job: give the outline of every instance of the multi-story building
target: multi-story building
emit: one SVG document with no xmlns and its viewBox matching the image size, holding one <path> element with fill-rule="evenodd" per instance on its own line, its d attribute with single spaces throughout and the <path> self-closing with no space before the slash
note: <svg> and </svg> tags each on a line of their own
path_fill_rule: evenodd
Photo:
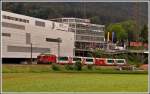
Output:
<svg viewBox="0 0 150 94">
<path fill-rule="evenodd" d="M 18 58 L 17 60 L 21 59 L 36 58 L 39 54 L 47 52 L 49 52 L 52 54 L 58 55 L 61 56 L 73 56 L 74 42 L 74 33 L 72 32 L 68 32 L 69 26 L 66 24 L 52 21 L 40 19 L 23 15 L 13 13 L 4 11 L 2 11 L 2 55 L 3 60 L 6 61 L 11 59 Z M 61 42 L 60 40 L 61 38 Z"/>
<path fill-rule="evenodd" d="M 88 19 L 71 18 L 55 18 L 57 19 L 52 19 L 50 20 L 64 23 L 69 24 L 69 32 L 74 32 L 75 38 L 75 50 L 74 48 L 75 54 L 73 55 L 78 56 L 88 56 L 93 50 L 93 49 L 97 48 L 101 48 L 102 49 L 104 45 L 104 30 L 105 26 L 103 25 L 94 24 L 90 23 L 90 20 Z"/>
</svg>

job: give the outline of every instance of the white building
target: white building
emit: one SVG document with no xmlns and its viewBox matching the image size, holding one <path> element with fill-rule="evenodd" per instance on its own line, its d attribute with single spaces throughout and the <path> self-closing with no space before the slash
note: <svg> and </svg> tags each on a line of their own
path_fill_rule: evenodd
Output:
<svg viewBox="0 0 150 94">
<path fill-rule="evenodd" d="M 51 52 L 51 54 L 53 54 L 63 56 L 73 56 L 74 42 L 74 33 L 72 32 L 68 32 L 69 27 L 67 24 L 55 22 L 54 21 L 44 20 L 27 16 L 22 15 L 4 11 L 2 11 L 2 58 L 31 58 L 31 51 L 32 53 L 32 57 L 35 58 L 40 54 L 46 52 Z M 60 53 L 59 55 L 58 48 L 58 39 L 59 37 L 62 41 L 60 44 Z M 31 45 L 32 43 L 32 47 Z M 32 48 L 32 52 L 31 50 Z"/>
</svg>

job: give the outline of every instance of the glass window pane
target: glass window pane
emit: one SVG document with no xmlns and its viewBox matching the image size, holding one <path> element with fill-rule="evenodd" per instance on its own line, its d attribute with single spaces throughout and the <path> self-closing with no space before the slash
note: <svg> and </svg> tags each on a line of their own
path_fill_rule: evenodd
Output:
<svg viewBox="0 0 150 94">
<path fill-rule="evenodd" d="M 68 57 L 59 57 L 58 59 L 61 61 L 67 61 L 68 59 Z"/>
<path fill-rule="evenodd" d="M 81 58 L 73 58 L 73 61 L 81 61 Z"/>
<path fill-rule="evenodd" d="M 93 62 L 93 59 L 86 59 L 87 62 Z"/>
<path fill-rule="evenodd" d="M 108 63 L 113 63 L 115 61 L 113 60 L 107 60 Z"/>
</svg>

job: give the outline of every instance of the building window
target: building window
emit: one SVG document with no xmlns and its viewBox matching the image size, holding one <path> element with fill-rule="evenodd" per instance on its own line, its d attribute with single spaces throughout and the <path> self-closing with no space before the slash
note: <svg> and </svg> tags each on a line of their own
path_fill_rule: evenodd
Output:
<svg viewBox="0 0 150 94">
<path fill-rule="evenodd" d="M 45 27 L 45 22 L 37 21 L 35 21 L 35 25 L 38 26 Z"/>
<path fill-rule="evenodd" d="M 56 28 L 55 27 L 55 23 L 53 21 L 52 23 L 52 29 Z"/>
<path fill-rule="evenodd" d="M 20 19 L 16 18 L 15 17 L 15 21 L 18 21 Z"/>
<path fill-rule="evenodd" d="M 58 38 L 54 39 L 55 38 L 46 38 L 46 41 L 49 42 L 61 42 Z"/>
<path fill-rule="evenodd" d="M 26 20 L 27 23 L 29 23 L 29 20 Z"/>
<path fill-rule="evenodd" d="M 68 22 L 68 19 L 62 19 L 62 22 Z"/>
<path fill-rule="evenodd" d="M 23 25 L 14 24 L 5 22 L 2 22 L 2 27 L 5 27 L 17 29 L 25 30 L 25 26 Z"/>
<path fill-rule="evenodd" d="M 75 32 L 75 29 L 71 28 L 69 28 L 70 33 L 71 32 Z"/>
<path fill-rule="evenodd" d="M 7 19 L 7 17 L 5 15 L 1 16 L 5 19 Z"/>
<path fill-rule="evenodd" d="M 63 24 L 61 23 L 60 22 L 59 27 L 63 27 Z"/>
<path fill-rule="evenodd" d="M 31 52 L 31 47 L 17 46 L 7 46 L 8 53 L 9 52 Z M 38 53 L 49 52 L 50 50 L 50 48 L 44 48 L 36 47 L 32 47 L 32 52 L 34 53 Z"/>
<path fill-rule="evenodd" d="M 12 35 L 9 33 L 2 33 L 2 36 L 10 37 Z"/>
<path fill-rule="evenodd" d="M 5 15 L 3 15 L 4 20 L 5 19 L 17 21 L 27 23 L 29 23 L 29 20 L 19 18 L 7 16 Z"/>
<path fill-rule="evenodd" d="M 70 27 L 75 28 L 75 24 L 69 24 Z"/>
</svg>

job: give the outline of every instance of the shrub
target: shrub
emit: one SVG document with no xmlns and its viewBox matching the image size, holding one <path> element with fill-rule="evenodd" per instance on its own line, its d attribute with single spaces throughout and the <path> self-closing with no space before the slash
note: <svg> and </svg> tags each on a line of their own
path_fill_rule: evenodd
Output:
<svg viewBox="0 0 150 94">
<path fill-rule="evenodd" d="M 140 63 L 138 63 L 134 66 L 138 68 L 139 67 L 143 64 Z"/>
<path fill-rule="evenodd" d="M 90 70 L 94 69 L 93 68 L 93 65 L 87 65 L 87 69 Z"/>
<path fill-rule="evenodd" d="M 78 71 L 82 70 L 82 65 L 81 61 L 76 61 L 74 66 L 75 70 L 79 70 Z"/>
<path fill-rule="evenodd" d="M 71 65 L 67 64 L 66 66 L 65 64 L 65 69 L 68 70 L 73 70 L 73 65 Z"/>
<path fill-rule="evenodd" d="M 58 65 L 54 63 L 52 63 L 52 69 L 56 71 L 59 71 L 60 69 Z"/>
<path fill-rule="evenodd" d="M 48 64 L 52 64 L 54 62 L 48 62 Z"/>
</svg>

